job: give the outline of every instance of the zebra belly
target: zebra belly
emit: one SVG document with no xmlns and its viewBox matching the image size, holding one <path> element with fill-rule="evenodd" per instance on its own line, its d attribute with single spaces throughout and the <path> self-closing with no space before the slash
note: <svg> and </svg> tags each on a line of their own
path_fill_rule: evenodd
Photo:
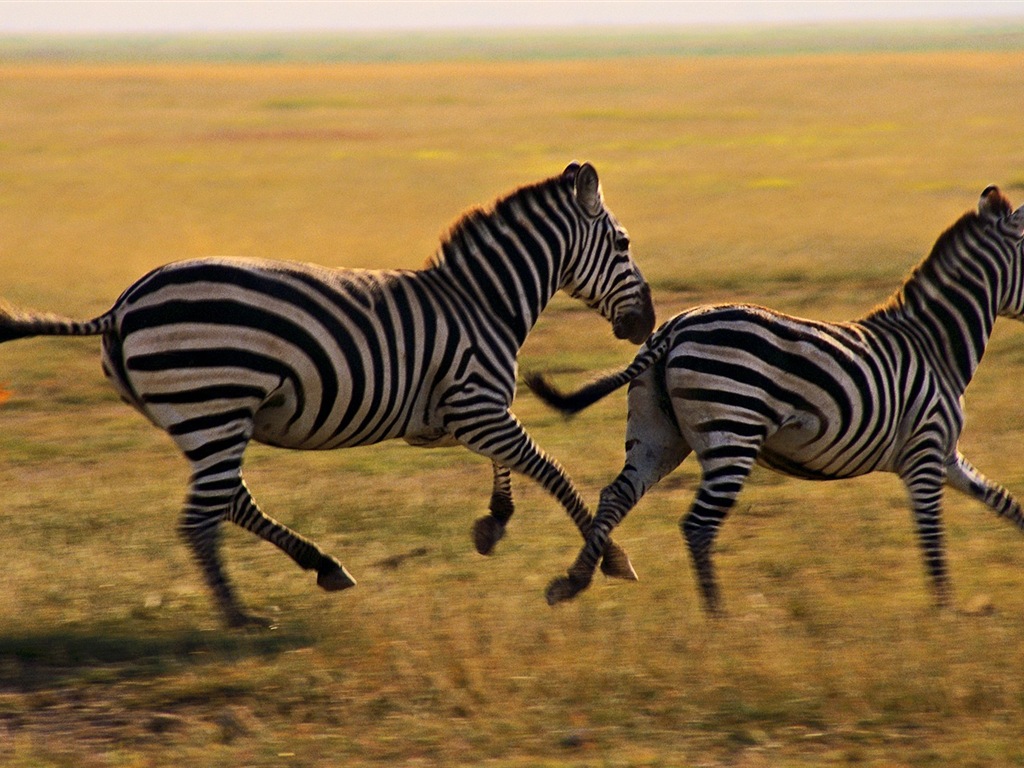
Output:
<svg viewBox="0 0 1024 768">
<path fill-rule="evenodd" d="M 842 440 L 814 440 L 815 433 L 800 427 L 784 427 L 768 437 L 762 446 L 757 458 L 757 463 L 780 473 L 805 479 L 824 480 L 851 478 L 877 471 L 890 469 L 894 449 L 892 440 L 874 440 L 858 443 L 847 443 Z"/>
<path fill-rule="evenodd" d="M 433 448 L 444 447 L 454 447 L 461 444 L 447 432 L 441 429 L 425 429 L 415 433 L 408 433 L 402 436 L 407 443 L 415 447 Z"/>
<path fill-rule="evenodd" d="M 332 415 L 321 429 L 310 432 L 301 422 L 296 422 L 295 415 L 304 411 L 299 404 L 302 398 L 296 395 L 292 382 L 286 382 L 269 394 L 253 416 L 253 440 L 276 447 L 304 450 L 325 450 L 375 444 L 386 440 L 404 437 L 408 439 L 409 425 L 405 417 L 407 408 L 402 407 L 382 408 L 372 412 L 363 407 L 353 409 L 356 417 L 339 420 L 337 415 L 348 412 L 352 394 L 344 388 L 330 408 Z M 423 429 L 417 425 L 414 430 L 418 431 Z M 429 442 L 437 441 L 435 435 Z"/>
</svg>

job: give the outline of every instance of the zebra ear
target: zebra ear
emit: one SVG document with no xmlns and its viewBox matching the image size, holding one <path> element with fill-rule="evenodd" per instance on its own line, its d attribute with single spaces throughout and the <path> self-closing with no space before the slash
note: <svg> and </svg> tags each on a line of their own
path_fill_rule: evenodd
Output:
<svg viewBox="0 0 1024 768">
<path fill-rule="evenodd" d="M 989 185 L 981 194 L 978 205 L 978 212 L 981 217 L 992 219 L 1003 218 L 1010 214 L 1013 210 L 1012 206 L 1009 201 L 1002 193 L 1000 189 L 994 185 Z"/>
<path fill-rule="evenodd" d="M 593 166 L 588 163 L 584 163 L 577 172 L 575 180 L 575 193 L 577 200 L 587 215 L 593 218 L 599 216 L 604 207 L 600 183 L 597 173 Z"/>
<path fill-rule="evenodd" d="M 1010 220 L 1020 231 L 1023 237 L 1024 235 L 1024 206 L 1020 206 L 1010 217 Z"/>
</svg>

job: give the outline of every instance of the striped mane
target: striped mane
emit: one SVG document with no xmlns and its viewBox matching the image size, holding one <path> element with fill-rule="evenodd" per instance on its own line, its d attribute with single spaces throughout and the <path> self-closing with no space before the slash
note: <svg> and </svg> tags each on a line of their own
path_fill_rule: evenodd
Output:
<svg viewBox="0 0 1024 768">
<path fill-rule="evenodd" d="M 438 249 L 427 261 L 426 267 L 458 266 L 454 264 L 474 250 L 474 235 L 493 221 L 500 220 L 512 226 L 518 214 L 515 209 L 522 206 L 523 201 L 543 196 L 547 193 L 555 190 L 563 180 L 559 175 L 546 180 L 519 187 L 510 193 L 497 199 L 488 206 L 475 206 L 465 211 L 449 228 L 442 236 Z"/>
<path fill-rule="evenodd" d="M 967 211 L 937 238 L 929 254 L 919 262 L 905 279 L 901 287 L 888 299 L 873 310 L 868 317 L 884 316 L 901 313 L 906 306 L 928 301 L 925 286 L 933 286 L 947 282 L 963 272 L 962 262 L 958 260 L 960 255 L 957 243 L 962 242 L 964 238 L 971 237 L 987 224 L 989 220 L 975 211 Z M 1009 203 L 1005 202 L 1009 211 Z"/>
</svg>

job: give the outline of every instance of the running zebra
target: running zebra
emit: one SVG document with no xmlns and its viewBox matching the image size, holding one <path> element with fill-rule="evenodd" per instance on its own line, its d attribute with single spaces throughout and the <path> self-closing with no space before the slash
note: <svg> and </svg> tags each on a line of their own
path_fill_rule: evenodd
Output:
<svg viewBox="0 0 1024 768">
<path fill-rule="evenodd" d="M 602 491 L 596 519 L 584 547 L 568 574 L 552 582 L 546 595 L 550 604 L 569 599 L 589 584 L 610 532 L 649 489 L 695 451 L 703 473 L 693 506 L 680 522 L 708 613 L 719 613 L 720 600 L 712 562 L 713 541 L 755 462 L 786 475 L 819 480 L 846 478 L 880 470 L 897 473 L 908 490 L 927 569 L 939 606 L 950 601 L 940 510 L 943 482 L 971 495 L 1024 529 L 1021 507 L 1003 487 L 983 477 L 956 448 L 963 421 L 961 398 L 980 361 L 997 315 L 1024 318 L 1024 207 L 1015 211 L 995 186 L 982 192 L 977 213 L 969 212 L 938 238 L 930 255 L 921 262 L 893 297 L 858 322 L 824 323 L 795 318 L 753 305 L 698 306 L 667 321 L 648 341 L 625 371 L 604 376 L 570 395 L 557 391 L 541 376 L 527 376 L 527 383 L 545 402 L 572 414 L 629 382 L 625 465 L 616 479 Z"/>
<path fill-rule="evenodd" d="M 259 510 L 242 479 L 243 454 L 250 440 L 284 448 L 314 450 L 366 445 L 397 437 L 417 446 L 462 445 L 492 461 L 494 477 L 490 514 L 477 521 L 474 529 L 476 549 L 489 554 L 513 512 L 510 469 L 534 479 L 563 504 L 584 537 L 589 532 L 592 516 L 565 471 L 535 444 L 510 410 L 515 388 L 518 351 L 550 298 L 561 288 L 610 320 L 616 336 L 640 344 L 655 326 L 649 287 L 631 257 L 628 235 L 604 204 L 597 174 L 592 165 L 571 163 L 561 175 L 515 190 L 486 209 L 474 209 L 461 216 L 424 269 L 400 271 L 331 270 L 317 266 L 254 260 L 202 259 L 171 264 L 154 270 L 126 290 L 110 310 L 87 323 L 38 314 L 0 313 L 0 341 L 43 335 L 102 335 L 102 367 L 120 396 L 170 435 L 191 464 L 192 474 L 180 530 L 194 554 L 228 624 L 235 626 L 263 621 L 243 611 L 220 564 L 218 526 L 226 518 L 279 547 L 303 569 L 317 571 L 317 583 L 328 592 L 352 587 L 356 582 L 335 558 Z M 603 563 L 610 576 L 636 578 L 625 552 L 613 547 Z"/>
</svg>

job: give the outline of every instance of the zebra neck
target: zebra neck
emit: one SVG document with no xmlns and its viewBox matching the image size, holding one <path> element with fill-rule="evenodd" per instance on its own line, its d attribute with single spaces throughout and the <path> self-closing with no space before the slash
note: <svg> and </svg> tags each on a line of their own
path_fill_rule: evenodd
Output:
<svg viewBox="0 0 1024 768">
<path fill-rule="evenodd" d="M 433 262 L 433 269 L 444 276 L 465 300 L 475 305 L 481 314 L 492 319 L 495 324 L 504 326 L 521 346 L 556 290 L 565 248 L 526 248 L 521 238 L 506 238 L 503 243 L 496 235 L 502 229 L 490 218 L 481 217 L 477 220 L 465 222 L 441 247 Z"/>
<path fill-rule="evenodd" d="M 971 380 L 983 355 L 995 321 L 996 311 L 993 305 L 991 290 L 987 284 L 965 275 L 929 274 L 930 270 L 919 269 L 889 301 L 866 319 L 867 324 L 880 323 L 912 338 L 911 342 L 932 364 L 935 369 L 961 394 Z"/>
</svg>

